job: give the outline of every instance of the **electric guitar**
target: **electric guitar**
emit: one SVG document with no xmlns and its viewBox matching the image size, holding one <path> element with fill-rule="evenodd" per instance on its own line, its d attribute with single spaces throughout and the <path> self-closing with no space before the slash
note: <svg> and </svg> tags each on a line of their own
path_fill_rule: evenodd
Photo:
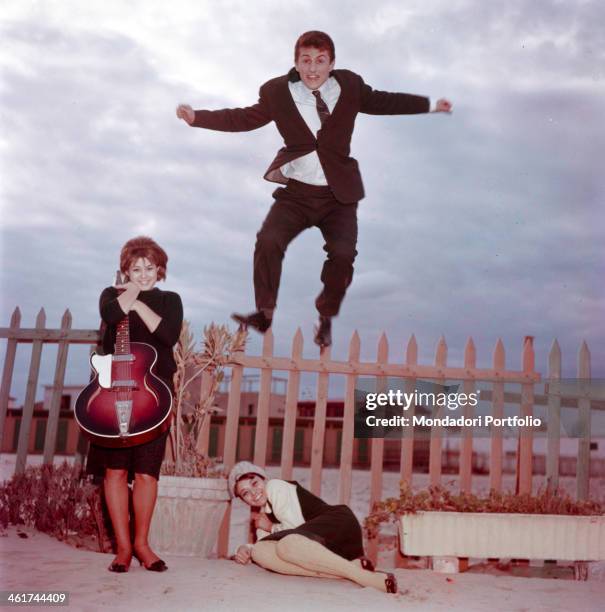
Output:
<svg viewBox="0 0 605 612">
<path fill-rule="evenodd" d="M 129 320 L 127 314 L 117 326 L 114 354 L 104 355 L 93 354 L 90 360 L 94 378 L 78 396 L 74 409 L 76 421 L 85 435 L 96 444 L 106 447 L 130 447 L 150 441 L 158 437 L 169 428 L 172 405 L 172 395 L 167 385 L 152 371 L 157 359 L 156 349 L 147 343 L 130 342 Z M 117 284 L 121 284 L 121 277 L 118 272 Z"/>
</svg>

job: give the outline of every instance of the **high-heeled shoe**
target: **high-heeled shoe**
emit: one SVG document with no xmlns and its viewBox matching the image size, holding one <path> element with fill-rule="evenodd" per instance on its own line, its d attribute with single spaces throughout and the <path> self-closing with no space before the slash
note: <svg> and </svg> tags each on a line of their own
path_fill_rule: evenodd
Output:
<svg viewBox="0 0 605 612">
<path fill-rule="evenodd" d="M 117 573 L 125 573 L 129 571 L 130 561 L 127 563 L 119 563 L 114 560 L 108 567 L 108 571 L 114 572 Z"/>
<path fill-rule="evenodd" d="M 137 550 L 135 545 L 134 554 L 141 566 L 143 566 L 147 571 L 162 572 L 167 571 L 168 567 L 162 559 L 158 559 L 148 564 L 145 563 L 142 557 Z M 149 549 L 149 552 L 154 556 L 152 551 Z M 149 548 L 148 545 L 143 548 Z"/>
<path fill-rule="evenodd" d="M 169 568 L 161 558 L 153 562 L 149 565 L 146 565 L 143 561 L 139 559 L 140 565 L 144 567 L 146 570 L 150 571 L 161 572 L 165 571 Z"/>
<path fill-rule="evenodd" d="M 385 578 L 386 593 L 392 593 L 394 594 L 398 592 L 398 588 L 397 581 L 393 573 L 387 573 L 387 578 Z"/>
<path fill-rule="evenodd" d="M 363 556 L 359 558 L 359 559 L 362 569 L 373 572 L 375 571 L 375 567 L 373 562 L 367 557 Z"/>
</svg>

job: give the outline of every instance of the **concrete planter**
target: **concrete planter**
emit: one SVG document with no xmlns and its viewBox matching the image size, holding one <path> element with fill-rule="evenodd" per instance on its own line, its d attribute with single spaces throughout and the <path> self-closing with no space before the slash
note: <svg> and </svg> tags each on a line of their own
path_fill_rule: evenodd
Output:
<svg viewBox="0 0 605 612">
<path fill-rule="evenodd" d="M 605 516 L 584 516 L 516 514 L 439 512 L 421 512 L 403 516 L 399 521 L 400 547 L 402 554 L 413 556 L 538 559 L 581 561 L 605 560 Z"/>
<path fill-rule="evenodd" d="M 158 497 L 150 531 L 150 545 L 159 554 L 167 554 L 208 557 L 216 544 L 219 528 L 228 505 L 229 497 L 226 480 L 221 478 L 192 478 L 169 476 L 161 476 L 159 482 Z"/>
</svg>

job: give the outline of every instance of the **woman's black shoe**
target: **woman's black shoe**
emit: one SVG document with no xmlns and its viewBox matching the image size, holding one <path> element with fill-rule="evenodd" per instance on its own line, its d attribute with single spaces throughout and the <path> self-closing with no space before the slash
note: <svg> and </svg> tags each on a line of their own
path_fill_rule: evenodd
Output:
<svg viewBox="0 0 605 612">
<path fill-rule="evenodd" d="M 167 571 L 168 567 L 163 560 L 159 559 L 149 565 L 145 565 L 140 559 L 140 564 L 148 571 L 160 572 Z"/>
<path fill-rule="evenodd" d="M 392 593 L 394 594 L 398 592 L 398 590 L 397 581 L 393 573 L 388 573 L 386 578 L 385 579 L 386 592 L 388 593 Z"/>
<path fill-rule="evenodd" d="M 109 571 L 117 573 L 124 573 L 128 572 L 129 568 L 128 564 L 112 562 L 108 568 Z"/>
<path fill-rule="evenodd" d="M 372 561 L 367 557 L 364 556 L 359 558 L 360 563 L 362 568 L 365 570 L 373 572 L 375 571 L 375 567 Z"/>
</svg>

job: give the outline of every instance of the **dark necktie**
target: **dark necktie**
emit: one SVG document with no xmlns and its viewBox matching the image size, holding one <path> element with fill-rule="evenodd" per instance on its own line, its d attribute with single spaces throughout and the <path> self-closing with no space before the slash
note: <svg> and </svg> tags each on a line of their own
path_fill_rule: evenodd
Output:
<svg viewBox="0 0 605 612">
<path fill-rule="evenodd" d="M 313 90 L 312 93 L 316 99 L 316 107 L 320 120 L 322 126 L 327 118 L 330 116 L 330 112 L 328 106 L 322 98 L 320 92 L 317 90 Z"/>
</svg>

